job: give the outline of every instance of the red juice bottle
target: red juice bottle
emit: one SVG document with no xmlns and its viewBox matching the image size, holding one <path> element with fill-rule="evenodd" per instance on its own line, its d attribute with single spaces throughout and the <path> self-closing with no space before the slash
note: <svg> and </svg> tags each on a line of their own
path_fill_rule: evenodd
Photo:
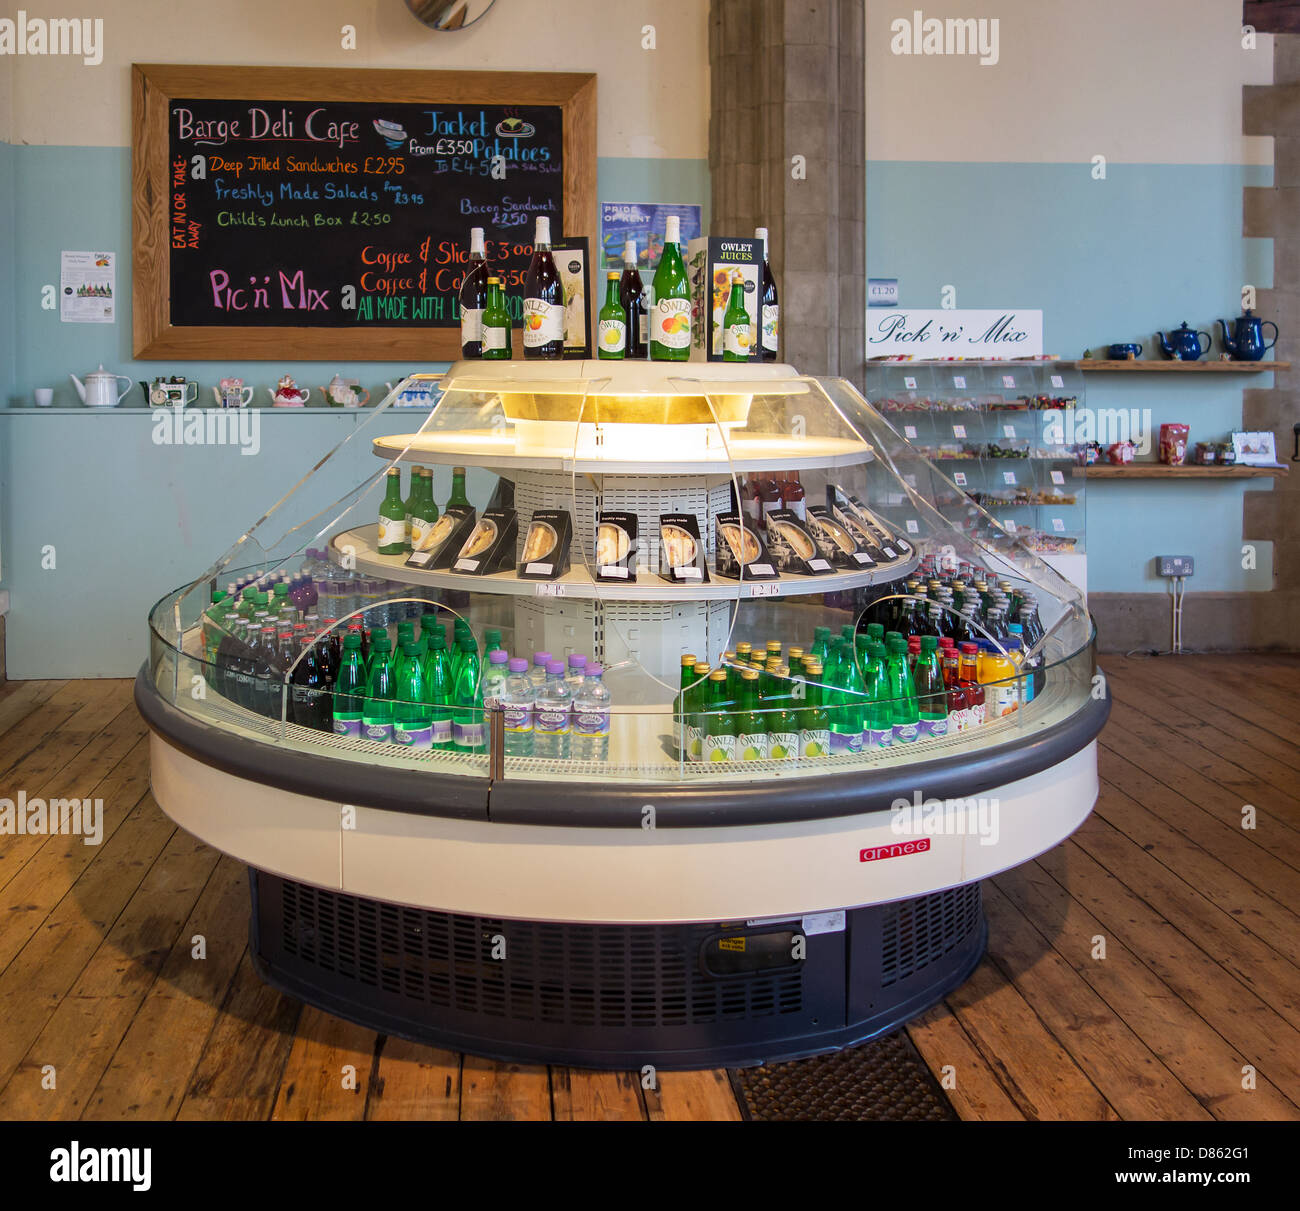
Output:
<svg viewBox="0 0 1300 1211">
<path fill-rule="evenodd" d="M 963 642 L 960 646 L 960 682 L 967 699 L 967 709 L 971 726 L 977 726 L 985 722 L 985 695 L 983 686 L 978 682 L 978 645 L 973 642 Z"/>
</svg>

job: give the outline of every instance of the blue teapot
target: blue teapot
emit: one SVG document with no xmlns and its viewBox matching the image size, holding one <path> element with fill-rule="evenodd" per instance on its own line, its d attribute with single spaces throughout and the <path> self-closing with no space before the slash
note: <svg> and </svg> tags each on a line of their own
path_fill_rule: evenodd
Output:
<svg viewBox="0 0 1300 1211">
<path fill-rule="evenodd" d="M 1185 320 L 1179 329 L 1171 331 L 1167 336 L 1162 332 L 1156 333 L 1162 351 L 1168 359 L 1195 361 L 1208 352 L 1212 344 L 1212 338 L 1209 333 L 1190 329 Z M 1206 341 L 1203 349 L 1199 343 L 1202 336 Z"/>
<path fill-rule="evenodd" d="M 1278 327 L 1271 321 L 1264 321 L 1252 314 L 1249 308 L 1234 321 L 1233 335 L 1229 335 L 1227 321 L 1221 319 L 1217 321 L 1222 330 L 1222 344 L 1232 359 L 1240 361 L 1260 361 L 1265 352 L 1273 347 L 1278 338 Z M 1264 343 L 1262 328 L 1265 324 L 1273 328 L 1274 334 L 1272 341 Z"/>
</svg>

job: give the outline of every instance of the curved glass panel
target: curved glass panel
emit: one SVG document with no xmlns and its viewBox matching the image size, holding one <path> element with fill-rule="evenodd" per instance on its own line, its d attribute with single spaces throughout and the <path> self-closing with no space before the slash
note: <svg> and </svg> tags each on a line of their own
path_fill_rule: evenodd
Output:
<svg viewBox="0 0 1300 1211">
<path fill-rule="evenodd" d="M 173 705 L 237 736 L 338 758 L 480 778 L 689 783 L 802 778 L 983 751 L 1058 725 L 1086 705 L 1093 679 L 1093 629 L 1082 594 L 841 380 L 804 377 L 781 365 L 574 362 L 460 363 L 443 376 L 414 375 L 397 385 L 356 431 L 299 479 L 201 578 L 158 603 L 151 615 L 151 670 L 156 686 Z"/>
</svg>

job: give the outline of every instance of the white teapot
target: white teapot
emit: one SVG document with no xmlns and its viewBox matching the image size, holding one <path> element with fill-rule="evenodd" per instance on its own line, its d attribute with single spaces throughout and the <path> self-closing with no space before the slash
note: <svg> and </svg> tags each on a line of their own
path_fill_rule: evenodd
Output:
<svg viewBox="0 0 1300 1211">
<path fill-rule="evenodd" d="M 101 363 L 96 371 L 88 374 L 84 383 L 73 374 L 68 375 L 83 403 L 91 407 L 115 407 L 135 383 L 131 378 L 106 371 Z M 126 384 L 122 391 L 117 392 L 117 385 L 119 381 Z"/>
</svg>

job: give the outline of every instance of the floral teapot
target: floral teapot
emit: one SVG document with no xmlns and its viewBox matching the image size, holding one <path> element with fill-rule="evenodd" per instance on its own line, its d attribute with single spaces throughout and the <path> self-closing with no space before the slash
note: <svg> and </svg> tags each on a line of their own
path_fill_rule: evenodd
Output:
<svg viewBox="0 0 1300 1211">
<path fill-rule="evenodd" d="M 268 388 L 274 407 L 303 407 L 310 393 L 310 388 L 298 388 L 294 380 L 289 374 L 282 376 L 274 390 Z"/>
</svg>

